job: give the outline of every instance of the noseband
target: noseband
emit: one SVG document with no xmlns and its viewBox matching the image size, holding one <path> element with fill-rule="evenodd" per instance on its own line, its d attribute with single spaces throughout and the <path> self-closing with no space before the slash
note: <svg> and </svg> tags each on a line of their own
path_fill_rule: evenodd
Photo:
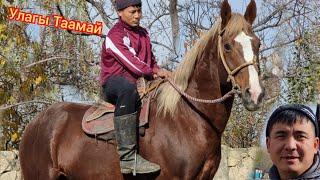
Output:
<svg viewBox="0 0 320 180">
<path fill-rule="evenodd" d="M 228 74 L 228 80 L 227 78 L 228 83 L 230 80 L 232 84 L 232 88 L 238 92 L 236 93 L 240 93 L 240 86 L 236 83 L 235 79 L 235 75 L 241 70 L 246 67 L 250 66 L 251 65 L 256 65 L 257 61 L 257 58 L 254 54 L 253 61 L 244 63 L 239 66 L 236 68 L 232 70 L 229 67 L 223 54 L 222 34 L 223 35 L 225 31 L 225 29 L 222 30 L 221 30 L 218 36 L 218 49 L 219 55 L 221 59 L 225 69 L 226 70 Z"/>
</svg>

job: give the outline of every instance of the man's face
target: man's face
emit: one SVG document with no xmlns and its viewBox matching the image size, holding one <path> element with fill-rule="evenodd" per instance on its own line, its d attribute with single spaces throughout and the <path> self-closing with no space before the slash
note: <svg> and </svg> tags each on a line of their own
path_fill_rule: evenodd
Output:
<svg viewBox="0 0 320 180">
<path fill-rule="evenodd" d="M 314 128 L 312 122 L 303 119 L 301 120 L 297 120 L 292 126 L 282 123 L 278 123 L 274 124 L 270 132 L 270 137 L 267 137 L 267 148 L 272 160 L 274 164 L 277 168 L 282 179 L 284 177 L 289 178 L 297 177 L 306 171 L 312 165 L 314 157 L 317 151 L 319 140 L 316 136 L 315 138 Z"/>
<path fill-rule="evenodd" d="M 141 17 L 142 17 L 141 7 L 135 6 L 130 6 L 122 10 L 118 11 L 118 14 L 124 22 L 133 27 L 138 26 L 140 22 Z"/>
</svg>

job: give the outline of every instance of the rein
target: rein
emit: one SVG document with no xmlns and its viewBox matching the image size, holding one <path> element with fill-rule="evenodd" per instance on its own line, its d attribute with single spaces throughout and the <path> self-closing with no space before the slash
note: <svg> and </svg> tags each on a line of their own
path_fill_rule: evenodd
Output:
<svg viewBox="0 0 320 180">
<path fill-rule="evenodd" d="M 154 90 L 155 89 L 157 89 L 160 85 L 166 81 L 168 81 L 173 88 L 180 94 L 190 100 L 201 103 L 212 104 L 220 103 L 224 101 L 228 98 L 235 94 L 239 93 L 237 89 L 233 89 L 227 93 L 223 96 L 219 98 L 213 100 L 201 99 L 194 97 L 191 96 L 181 90 L 171 79 L 167 78 L 168 79 L 163 79 L 159 81 L 155 84 L 143 92 L 143 95 L 141 99 L 147 94 Z"/>
<path fill-rule="evenodd" d="M 196 102 L 209 104 L 213 104 L 220 103 L 224 101 L 228 98 L 237 93 L 237 90 L 235 89 L 233 89 L 224 95 L 223 97 L 212 100 L 202 99 L 196 98 L 189 95 L 181 90 L 172 80 L 168 79 L 167 79 L 168 81 L 176 91 L 180 93 L 180 94 L 188 99 L 189 99 Z"/>
</svg>

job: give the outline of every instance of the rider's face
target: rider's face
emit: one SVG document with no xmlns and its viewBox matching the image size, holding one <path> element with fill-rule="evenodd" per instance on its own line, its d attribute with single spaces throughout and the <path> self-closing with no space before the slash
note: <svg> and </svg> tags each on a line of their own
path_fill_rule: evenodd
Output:
<svg viewBox="0 0 320 180">
<path fill-rule="evenodd" d="M 129 25 L 133 27 L 138 26 L 139 26 L 140 20 L 142 16 L 142 14 L 141 7 L 137 6 L 130 6 L 126 8 L 119 11 L 118 10 L 118 14 L 122 20 L 123 21 Z"/>
</svg>

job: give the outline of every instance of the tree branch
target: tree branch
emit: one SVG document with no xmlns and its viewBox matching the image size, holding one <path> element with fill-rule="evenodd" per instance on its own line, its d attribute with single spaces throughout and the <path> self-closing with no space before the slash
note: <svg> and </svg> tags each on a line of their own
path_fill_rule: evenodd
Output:
<svg viewBox="0 0 320 180">
<path fill-rule="evenodd" d="M 25 67 L 25 68 L 29 68 L 35 65 L 49 61 L 55 60 L 58 59 L 63 59 L 72 60 L 76 60 L 74 58 L 62 57 L 52 57 L 50 58 L 49 58 L 35 62 L 30 64 L 26 66 Z"/>
<path fill-rule="evenodd" d="M 149 23 L 149 25 L 147 25 L 147 29 L 150 29 L 155 22 L 160 20 L 161 17 L 169 15 L 169 13 L 164 13 L 156 17 L 155 18 L 152 22 Z"/>
<path fill-rule="evenodd" d="M 102 38 L 106 38 L 106 35 L 102 35 L 104 34 L 100 35 L 94 34 L 80 33 L 76 33 L 70 30 L 67 30 L 67 32 L 74 35 L 87 36 L 97 36 Z M 60 15 L 63 17 L 64 17 L 64 16 L 59 4 L 57 3 L 56 2 L 56 6 L 58 10 Z"/>
<path fill-rule="evenodd" d="M 53 103 L 49 102 L 40 100 L 34 100 L 30 101 L 22 102 L 10 105 L 6 105 L 0 106 L 0 110 L 4 110 L 14 107 L 27 104 L 36 103 L 47 104 L 51 105 Z"/>
<path fill-rule="evenodd" d="M 158 20 L 163 29 L 164 33 L 161 33 L 165 35 L 163 36 L 166 36 L 169 41 L 170 44 L 172 44 L 172 42 L 170 38 L 170 37 L 165 29 L 166 29 L 163 23 L 159 18 Z M 147 1 L 147 4 L 151 14 L 155 17 L 157 17 L 153 10 L 154 7 L 149 4 L 149 1 Z M 160 45 L 164 47 L 169 50 L 171 51 L 169 52 L 174 52 L 174 49 L 171 48 L 165 45 L 158 42 L 153 41 L 155 42 L 152 43 L 159 45 Z"/>
<path fill-rule="evenodd" d="M 9 59 L 4 55 L 0 52 L 0 56 L 1 56 L 8 61 Z"/>
<path fill-rule="evenodd" d="M 264 26 L 258 29 L 256 29 L 253 31 L 258 32 L 259 32 L 269 28 L 273 28 L 279 26 L 282 16 L 282 12 L 280 12 L 280 14 L 278 18 L 277 22 L 276 22 L 273 24 Z"/>
<path fill-rule="evenodd" d="M 101 16 L 103 21 L 108 28 L 111 28 L 113 25 L 109 19 L 109 17 L 104 10 L 103 5 L 101 2 L 92 0 L 87 0 L 85 1 L 91 4 L 91 5 L 95 7 Z"/>
<path fill-rule="evenodd" d="M 177 0 L 170 0 L 169 7 L 169 8 L 171 23 L 172 37 L 174 53 L 177 55 L 180 53 L 180 33 L 179 22 L 178 15 L 177 4 Z"/>
<path fill-rule="evenodd" d="M 168 46 L 162 43 L 155 41 L 151 41 L 152 43 L 158 45 L 162 46 L 172 52 L 174 52 L 174 50 Z"/>
<path fill-rule="evenodd" d="M 275 10 L 268 16 L 264 18 L 264 19 L 260 21 L 253 27 L 254 29 L 260 26 L 267 24 L 270 20 L 274 18 L 275 15 L 284 10 L 287 5 L 294 1 L 295 0 L 292 0 L 290 1 L 285 4 L 284 4 Z"/>
<path fill-rule="evenodd" d="M 300 37 L 299 37 L 297 38 L 296 38 L 292 40 L 288 41 L 284 43 L 278 44 L 274 46 L 271 46 L 261 50 L 260 53 L 262 53 L 268 50 L 276 48 L 279 48 L 292 43 L 300 39 Z"/>
</svg>

